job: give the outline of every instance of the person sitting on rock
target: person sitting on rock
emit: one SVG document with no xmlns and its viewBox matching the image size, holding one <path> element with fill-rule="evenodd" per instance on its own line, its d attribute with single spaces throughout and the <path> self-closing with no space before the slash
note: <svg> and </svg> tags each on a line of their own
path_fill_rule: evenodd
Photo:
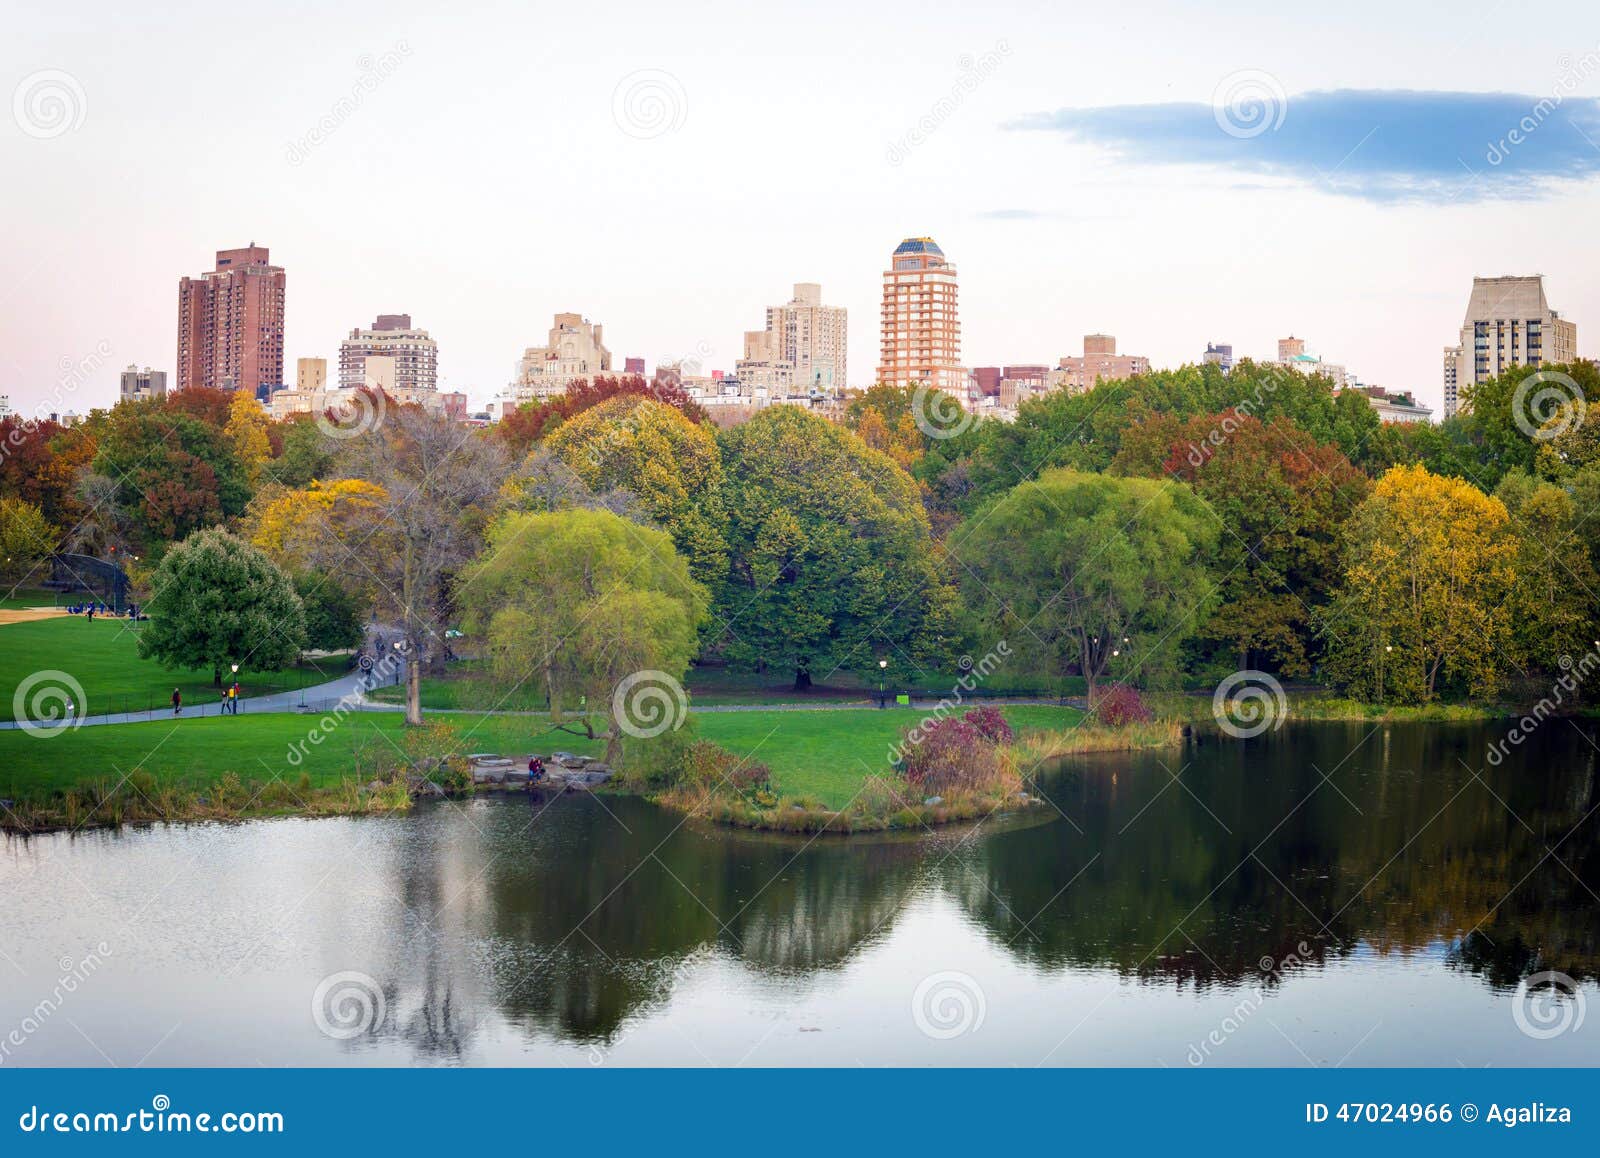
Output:
<svg viewBox="0 0 1600 1158">
<path fill-rule="evenodd" d="M 535 783 L 543 779 L 545 772 L 544 766 L 541 758 L 535 755 L 530 758 L 528 765 L 528 774 L 530 783 Z"/>
</svg>

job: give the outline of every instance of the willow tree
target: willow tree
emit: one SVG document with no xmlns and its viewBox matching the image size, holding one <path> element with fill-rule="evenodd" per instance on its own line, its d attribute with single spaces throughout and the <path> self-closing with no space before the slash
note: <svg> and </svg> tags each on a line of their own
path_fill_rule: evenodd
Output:
<svg viewBox="0 0 1600 1158">
<path fill-rule="evenodd" d="M 461 576 L 456 592 L 470 628 L 486 637 L 495 675 L 508 690 L 531 681 L 546 688 L 554 721 L 561 723 L 564 707 L 581 702 L 604 705 L 608 760 L 616 757 L 626 724 L 627 690 L 643 678 L 647 710 L 666 708 L 680 722 L 687 703 L 680 683 L 696 648 L 698 630 L 708 598 L 667 534 L 603 510 L 570 509 L 552 512 L 507 514 L 493 524 L 482 557 Z"/>
</svg>

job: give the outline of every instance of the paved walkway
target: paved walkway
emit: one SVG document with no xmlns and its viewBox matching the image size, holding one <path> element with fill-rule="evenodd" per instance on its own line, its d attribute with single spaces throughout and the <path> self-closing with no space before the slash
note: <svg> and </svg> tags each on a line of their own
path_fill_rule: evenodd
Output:
<svg viewBox="0 0 1600 1158">
<path fill-rule="evenodd" d="M 345 699 L 356 710 L 383 711 L 404 711 L 402 706 L 377 703 L 365 700 L 365 693 L 375 687 L 394 683 L 393 676 L 378 677 L 356 669 L 337 679 L 295 691 L 245 698 L 238 701 L 240 715 L 291 712 L 302 710 L 324 711 Z M 77 727 L 142 722 L 170 721 L 175 718 L 170 707 L 143 711 L 93 715 L 70 721 Z M 185 704 L 178 720 L 222 715 L 221 700 L 198 704 Z M 16 721 L 0 721 L 0 729 L 15 729 L 24 726 Z M 66 720 L 54 726 L 67 726 Z"/>
</svg>

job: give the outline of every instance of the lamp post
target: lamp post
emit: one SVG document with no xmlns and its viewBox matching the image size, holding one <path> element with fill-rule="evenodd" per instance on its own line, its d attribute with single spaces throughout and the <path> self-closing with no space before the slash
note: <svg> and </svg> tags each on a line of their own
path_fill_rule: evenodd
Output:
<svg viewBox="0 0 1600 1158">
<path fill-rule="evenodd" d="M 886 670 L 888 661 L 885 659 L 880 659 L 878 663 L 880 670 L 880 710 L 885 710 L 887 705 L 886 696 Z"/>
</svg>

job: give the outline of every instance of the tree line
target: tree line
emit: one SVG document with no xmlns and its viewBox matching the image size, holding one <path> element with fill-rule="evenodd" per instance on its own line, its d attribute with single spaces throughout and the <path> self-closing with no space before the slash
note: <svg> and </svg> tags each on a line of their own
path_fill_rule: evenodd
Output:
<svg viewBox="0 0 1600 1158">
<path fill-rule="evenodd" d="M 1082 677 L 1094 699 L 1104 687 L 1201 685 L 1243 668 L 1327 683 L 1356 697 L 1406 702 L 1498 696 L 1515 678 L 1556 676 L 1595 645 L 1600 539 L 1587 523 L 1600 501 L 1600 442 L 1583 406 L 1600 384 L 1593 364 L 1510 372 L 1465 393 L 1466 412 L 1439 425 L 1383 424 L 1363 396 L 1285 367 L 1243 362 L 1230 372 L 1194 365 L 1024 402 L 1015 421 L 932 422 L 941 400 L 924 390 L 876 386 L 831 415 L 780 404 L 722 430 L 674 384 L 602 377 L 481 431 L 375 397 L 376 422 L 352 433 L 313 415 L 273 422 L 248 397 L 201 388 L 97 411 L 73 428 L 9 417 L 0 422 L 0 535 L 9 586 L 24 583 L 54 549 L 124 560 L 147 597 L 150 654 L 195 663 L 206 624 L 230 624 L 204 661 L 246 649 L 275 662 L 303 647 L 351 647 L 369 617 L 393 627 L 408 655 L 410 714 L 420 720 L 418 682 L 465 633 L 504 688 L 539 687 L 557 714 L 605 702 L 623 675 L 648 669 L 679 678 L 694 661 L 778 674 L 801 689 L 844 673 L 870 680 L 956 672 L 1003 640 L 1020 674 Z"/>
</svg>

